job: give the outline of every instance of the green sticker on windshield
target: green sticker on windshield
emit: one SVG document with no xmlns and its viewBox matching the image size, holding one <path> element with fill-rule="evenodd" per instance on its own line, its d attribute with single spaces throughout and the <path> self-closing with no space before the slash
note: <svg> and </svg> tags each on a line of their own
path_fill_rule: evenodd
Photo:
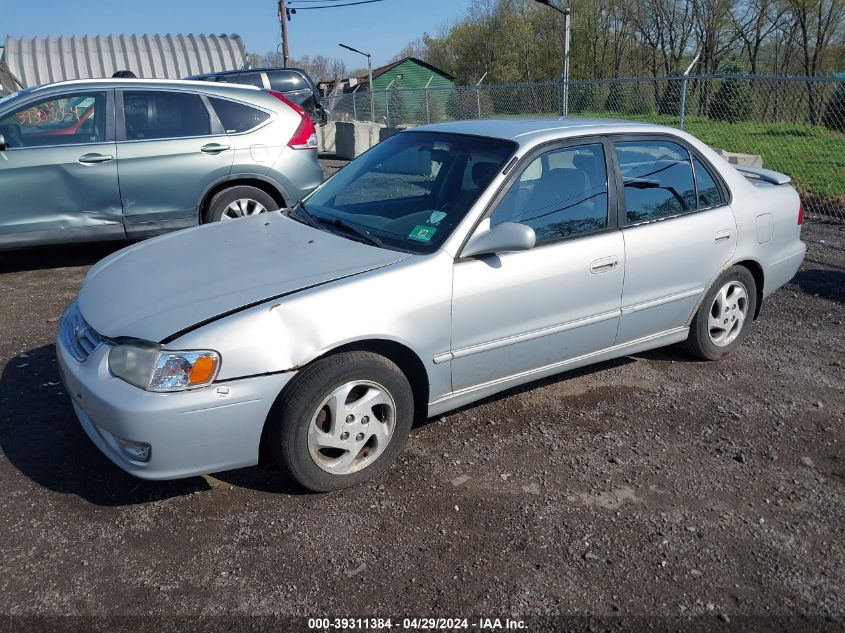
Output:
<svg viewBox="0 0 845 633">
<path fill-rule="evenodd" d="M 411 239 L 423 242 L 427 242 L 431 240 L 437 229 L 433 227 L 422 225 L 416 225 L 407 237 Z"/>
</svg>

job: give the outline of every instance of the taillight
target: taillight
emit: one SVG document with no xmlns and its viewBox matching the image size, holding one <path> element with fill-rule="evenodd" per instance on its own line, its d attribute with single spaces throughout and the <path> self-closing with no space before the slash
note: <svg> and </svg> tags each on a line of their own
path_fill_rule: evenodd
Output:
<svg viewBox="0 0 845 633">
<path fill-rule="evenodd" d="M 293 149 L 300 150 L 318 149 L 316 130 L 311 119 L 304 110 L 289 100 L 282 94 L 276 91 L 268 90 L 267 92 L 284 103 L 295 111 L 299 115 L 301 120 L 292 137 L 288 142 L 288 146 Z"/>
<path fill-rule="evenodd" d="M 799 227 L 803 224 L 804 214 L 803 209 L 803 205 L 799 204 L 798 218 L 797 223 Z"/>
</svg>

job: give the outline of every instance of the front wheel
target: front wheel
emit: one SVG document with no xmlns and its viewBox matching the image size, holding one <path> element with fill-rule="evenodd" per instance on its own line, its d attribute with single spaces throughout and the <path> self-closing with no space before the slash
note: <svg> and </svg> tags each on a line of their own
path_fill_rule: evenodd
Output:
<svg viewBox="0 0 845 633">
<path fill-rule="evenodd" d="M 691 324 L 689 336 L 684 346 L 687 351 L 694 355 L 707 360 L 718 360 L 732 353 L 748 335 L 756 308 L 757 297 L 754 277 L 747 268 L 740 266 L 733 266 L 723 273 L 711 287 L 701 304 Z"/>
<path fill-rule="evenodd" d="M 368 352 L 347 352 L 322 359 L 304 369 L 268 419 L 268 435 L 269 447 L 277 463 L 291 478 L 306 489 L 317 492 L 336 490 L 359 484 L 382 473 L 398 455 L 407 439 L 413 420 L 413 394 L 406 377 L 396 365 L 384 357 Z"/>
</svg>

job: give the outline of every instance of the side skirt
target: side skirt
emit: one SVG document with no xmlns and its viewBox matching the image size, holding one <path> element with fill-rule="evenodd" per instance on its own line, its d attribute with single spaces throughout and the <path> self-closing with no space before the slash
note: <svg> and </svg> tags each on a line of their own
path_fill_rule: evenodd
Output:
<svg viewBox="0 0 845 633">
<path fill-rule="evenodd" d="M 428 416 L 435 416 L 456 408 L 466 405 L 510 388 L 566 371 L 628 355 L 681 342 L 688 337 L 689 327 L 681 327 L 659 333 L 570 359 L 457 391 L 429 403 L 428 408 Z"/>
</svg>

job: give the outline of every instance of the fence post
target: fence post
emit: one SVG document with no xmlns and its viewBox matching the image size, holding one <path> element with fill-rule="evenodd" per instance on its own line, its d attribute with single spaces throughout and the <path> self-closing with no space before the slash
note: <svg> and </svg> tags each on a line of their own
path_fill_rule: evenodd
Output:
<svg viewBox="0 0 845 633">
<path fill-rule="evenodd" d="M 482 118 L 481 114 L 480 91 L 480 86 L 486 77 L 488 73 L 486 71 L 479 80 L 476 84 L 477 103 L 478 119 Z"/>
<path fill-rule="evenodd" d="M 685 108 L 687 88 L 687 78 L 692 70 L 700 59 L 701 51 L 698 51 L 693 59 L 691 63 L 683 74 L 683 77 L 681 89 L 680 103 L 679 124 L 679 128 L 683 131 L 685 122 Z"/>
<path fill-rule="evenodd" d="M 428 89 L 435 75 L 432 75 L 429 79 L 424 88 L 424 92 L 426 115 L 426 122 L 429 123 L 431 122 L 430 116 L 429 101 L 429 96 Z"/>
<path fill-rule="evenodd" d="M 564 107 L 563 86 L 563 82 L 561 78 L 556 84 L 556 93 L 558 105 L 558 116 L 564 116 Z"/>
<path fill-rule="evenodd" d="M 352 93 L 353 107 L 353 119 L 357 121 L 358 120 L 357 113 L 357 109 L 356 96 L 355 92 Z"/>
</svg>

